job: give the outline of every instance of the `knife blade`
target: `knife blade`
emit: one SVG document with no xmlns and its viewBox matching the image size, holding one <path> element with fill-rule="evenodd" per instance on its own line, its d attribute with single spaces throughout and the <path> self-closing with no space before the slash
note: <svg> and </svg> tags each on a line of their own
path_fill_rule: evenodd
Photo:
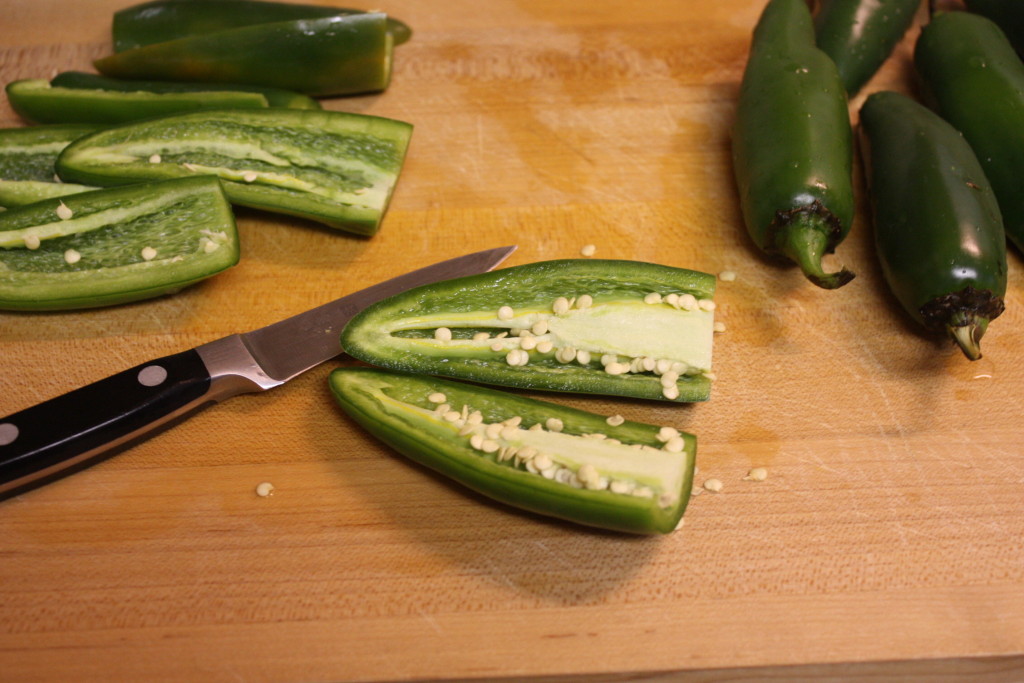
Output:
<svg viewBox="0 0 1024 683">
<path fill-rule="evenodd" d="M 229 335 L 186 351 L 149 361 L 0 419 L 0 501 L 89 466 L 176 423 L 207 406 L 243 393 L 269 390 L 342 353 L 339 336 L 346 323 L 366 306 L 417 286 L 491 270 L 505 260 L 517 247 L 509 246 L 473 253 L 440 262 L 377 284 L 289 318 L 246 333 Z"/>
</svg>

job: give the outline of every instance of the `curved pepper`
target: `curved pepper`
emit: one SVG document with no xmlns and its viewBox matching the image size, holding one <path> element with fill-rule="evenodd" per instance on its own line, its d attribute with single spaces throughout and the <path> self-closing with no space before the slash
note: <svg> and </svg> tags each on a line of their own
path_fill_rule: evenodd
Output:
<svg viewBox="0 0 1024 683">
<path fill-rule="evenodd" d="M 92 191 L 46 200 L 0 212 L 0 310 L 63 310 L 113 305 L 170 294 L 238 263 L 239 245 L 234 218 L 219 182 L 212 175 Z"/>
<path fill-rule="evenodd" d="M 959 133 L 935 113 L 907 97 L 894 92 L 880 92 L 869 96 L 861 111 L 868 182 L 874 215 L 876 247 L 886 281 L 900 303 L 913 318 L 931 331 L 948 334 L 971 360 L 981 357 L 979 342 L 990 321 L 1003 312 L 1007 277 L 1005 237 L 997 201 L 971 148 Z"/>
<path fill-rule="evenodd" d="M 986 17 L 998 25 L 1019 54 L 1024 58 L 1024 10 L 1019 0 L 965 0 L 965 5 L 969 11 Z"/>
<path fill-rule="evenodd" d="M 96 126 L 71 124 L 67 125 L 48 125 L 17 128 L 0 129 L 0 207 L 7 208 L 31 203 L 44 199 L 78 193 L 96 188 L 83 185 L 61 182 L 56 177 L 55 163 L 61 151 L 71 142 L 96 130 Z"/>
<path fill-rule="evenodd" d="M 705 273 L 641 262 L 602 260 L 556 260 L 520 266 L 416 288 L 366 308 L 347 325 L 341 336 L 341 346 L 353 357 L 382 367 L 409 372 L 441 375 L 485 383 L 539 390 L 604 394 L 679 401 L 706 401 L 710 393 L 715 277 Z"/>
<path fill-rule="evenodd" d="M 383 90 L 387 87 L 391 73 L 392 39 L 386 29 L 386 16 L 379 12 L 250 25 L 207 34 L 195 35 L 127 50 L 96 60 L 93 64 L 102 74 L 117 78 L 190 82 L 233 83 L 274 87 L 316 96 L 345 95 Z"/>
<path fill-rule="evenodd" d="M 7 84 L 6 91 L 12 108 L 25 119 L 38 123 L 81 123 L 114 124 L 188 111 L 207 109 L 280 107 L 306 109 L 319 109 L 321 104 L 307 96 L 279 89 L 250 86 L 119 80 L 80 72 L 67 72 L 58 75 L 50 82 L 40 79 L 24 79 Z"/>
<path fill-rule="evenodd" d="M 361 10 L 347 8 L 257 0 L 155 0 L 115 11 L 112 29 L 114 49 L 118 52 L 160 42 L 258 24 L 365 13 Z M 397 46 L 411 38 L 411 30 L 407 24 L 389 17 L 387 21 L 387 28 Z"/>
<path fill-rule="evenodd" d="M 745 223 L 754 242 L 767 253 L 780 254 L 797 263 L 812 282 L 824 288 L 836 288 L 848 282 L 854 274 L 845 269 L 835 273 L 825 273 L 821 264 L 822 255 L 833 251 L 849 232 L 855 208 L 852 181 L 852 137 L 845 93 L 834 62 L 814 45 L 814 32 L 810 12 L 804 0 L 770 0 L 755 30 L 749 60 L 743 77 L 732 139 L 733 162 Z"/>
<path fill-rule="evenodd" d="M 939 114 L 960 131 L 973 148 L 998 199 L 1007 236 L 1020 248 L 1024 250 L 1024 134 L 1024 65 L 998 26 L 984 17 L 963 12 L 937 14 L 922 31 L 915 50 L 915 64 L 925 87 Z"/>
<path fill-rule="evenodd" d="M 922 0 L 820 0 L 818 10 L 814 18 L 817 45 L 835 62 L 845 88 L 851 97 L 873 76 L 888 57 L 911 25 Z"/>
<path fill-rule="evenodd" d="M 691 493 L 697 438 L 674 429 L 626 421 L 493 390 L 432 378 L 406 375 L 367 368 L 341 368 L 330 374 L 330 387 L 339 405 L 370 433 L 409 458 L 495 500 L 522 509 L 586 525 L 639 534 L 669 533 L 677 528 Z"/>
<path fill-rule="evenodd" d="M 380 117 L 323 110 L 257 109 L 204 111 L 145 120 L 105 129 L 80 139 L 65 148 L 57 162 L 58 173 L 64 180 L 104 186 L 211 173 L 221 177 L 226 194 L 233 203 L 303 217 L 354 233 L 368 235 L 377 232 L 403 164 L 413 126 L 404 122 Z"/>
</svg>

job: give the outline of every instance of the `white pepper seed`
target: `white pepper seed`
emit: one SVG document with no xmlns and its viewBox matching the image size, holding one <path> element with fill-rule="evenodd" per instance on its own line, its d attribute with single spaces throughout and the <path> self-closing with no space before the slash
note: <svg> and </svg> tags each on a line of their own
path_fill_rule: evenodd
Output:
<svg viewBox="0 0 1024 683">
<path fill-rule="evenodd" d="M 161 156 L 158 154 L 154 153 L 147 159 L 151 163 L 160 163 L 161 161 Z"/>
<path fill-rule="evenodd" d="M 656 292 L 652 292 L 645 295 L 644 302 L 648 304 L 658 304 L 662 302 L 662 295 Z"/>
<path fill-rule="evenodd" d="M 30 250 L 34 250 L 38 249 L 41 245 L 41 240 L 38 235 L 33 234 L 29 234 L 24 236 L 23 241 L 26 248 Z"/>
<path fill-rule="evenodd" d="M 503 440 L 509 441 L 518 437 L 519 429 L 514 426 L 505 426 L 500 432 L 500 436 Z"/>
<path fill-rule="evenodd" d="M 592 244 L 586 244 L 581 249 L 581 255 L 585 257 L 593 256 L 596 252 L 596 246 Z"/>
<path fill-rule="evenodd" d="M 553 418 L 548 418 L 545 422 L 545 426 L 549 431 L 556 432 L 561 432 L 564 427 L 563 421 L 557 418 L 551 417 Z"/>
<path fill-rule="evenodd" d="M 243 174 L 242 179 L 247 183 L 251 183 L 255 181 L 258 177 L 257 173 L 252 171 L 248 171 Z"/>
<path fill-rule="evenodd" d="M 660 442 L 666 442 L 672 438 L 680 435 L 680 432 L 676 429 L 671 427 L 662 427 L 656 437 Z"/>
<path fill-rule="evenodd" d="M 500 448 L 499 444 L 493 440 L 485 439 L 482 444 L 481 450 L 486 453 L 493 453 L 497 452 Z"/>
<path fill-rule="evenodd" d="M 549 330 L 549 326 L 546 320 L 540 320 L 531 327 L 531 331 L 533 334 L 538 336 L 546 334 Z"/>
<path fill-rule="evenodd" d="M 664 446 L 663 449 L 668 452 L 672 452 L 676 453 L 683 452 L 685 448 L 685 440 L 680 436 L 674 436 L 667 441 Z"/>
<path fill-rule="evenodd" d="M 482 423 L 483 417 L 480 411 L 474 411 L 467 416 L 467 424 L 477 425 Z"/>
<path fill-rule="evenodd" d="M 609 490 L 614 493 L 619 494 L 626 494 L 630 492 L 631 488 L 630 484 L 628 482 L 620 480 L 612 480 L 609 485 Z"/>
<path fill-rule="evenodd" d="M 614 362 L 617 362 L 618 358 L 617 354 L 602 354 L 600 361 L 603 366 L 606 366 Z"/>
<path fill-rule="evenodd" d="M 722 491 L 724 487 L 723 483 L 719 479 L 715 478 L 711 478 L 704 481 L 703 484 L 703 488 L 711 492 L 717 493 Z"/>
<path fill-rule="evenodd" d="M 544 453 L 539 453 L 532 460 L 534 466 L 539 470 L 548 470 L 554 464 L 550 456 Z"/>
<path fill-rule="evenodd" d="M 539 342 L 536 347 L 537 351 L 544 354 L 549 353 L 553 350 L 554 346 L 552 342 L 545 340 L 546 341 Z"/>
<path fill-rule="evenodd" d="M 696 297 L 691 294 L 684 294 L 680 296 L 679 305 L 682 310 L 691 311 L 698 309 L 698 303 Z"/>
<path fill-rule="evenodd" d="M 506 330 L 495 335 L 495 339 L 503 339 L 507 337 L 508 336 L 508 332 Z"/>
<path fill-rule="evenodd" d="M 58 206 L 56 210 L 56 215 L 62 220 L 69 220 L 73 215 L 73 211 L 68 207 L 61 201 Z"/>
<path fill-rule="evenodd" d="M 672 365 L 672 361 L 665 359 L 660 359 L 656 361 L 655 372 L 660 375 L 671 370 Z"/>
<path fill-rule="evenodd" d="M 526 446 L 519 450 L 518 455 L 521 460 L 525 461 L 529 461 L 535 458 L 538 454 L 538 450 L 534 447 Z"/>
<path fill-rule="evenodd" d="M 604 369 L 607 374 L 614 375 L 621 375 L 627 373 L 629 370 L 629 365 L 622 363 L 618 363 L 617 362 L 606 365 Z"/>
<path fill-rule="evenodd" d="M 556 360 L 562 363 L 570 363 L 575 359 L 577 351 L 574 347 L 569 346 L 560 348 L 556 353 Z"/>
<path fill-rule="evenodd" d="M 552 307 L 553 312 L 557 315 L 564 315 L 569 311 L 570 307 L 569 301 L 564 297 L 559 297 L 554 300 Z"/>
<path fill-rule="evenodd" d="M 674 307 L 678 308 L 679 304 L 679 295 L 676 293 L 670 293 L 663 298 L 664 302 Z"/>
<path fill-rule="evenodd" d="M 719 273 L 719 280 L 730 282 L 735 280 L 737 275 L 734 271 L 728 270 L 724 270 Z"/>
<path fill-rule="evenodd" d="M 593 304 L 593 298 L 589 295 L 584 294 L 579 297 L 576 303 L 577 308 L 582 309 L 590 308 Z"/>
<path fill-rule="evenodd" d="M 581 466 L 578 470 L 576 474 L 577 477 L 581 482 L 586 483 L 600 479 L 600 474 L 594 466 L 588 463 Z"/>
<path fill-rule="evenodd" d="M 504 426 L 500 423 L 489 423 L 485 428 L 485 436 L 489 439 L 496 439 L 500 434 Z"/>
<path fill-rule="evenodd" d="M 644 357 L 642 360 L 642 367 L 644 371 L 649 372 L 653 372 L 656 367 L 656 360 L 650 357 Z"/>
<path fill-rule="evenodd" d="M 447 412 L 443 415 L 443 419 L 448 422 L 453 423 L 461 419 L 461 412 L 452 410 Z"/>
<path fill-rule="evenodd" d="M 675 385 L 679 378 L 679 374 L 671 370 L 661 375 L 660 382 L 663 387 L 667 387 Z"/>
<path fill-rule="evenodd" d="M 707 372 L 701 373 L 705 378 L 711 381 L 715 381 L 717 379 L 717 375 L 714 373 L 709 371 Z"/>
<path fill-rule="evenodd" d="M 444 403 L 446 400 L 446 394 L 439 392 L 434 392 L 429 395 L 427 400 L 431 403 L 438 404 Z"/>
<path fill-rule="evenodd" d="M 544 429 L 543 425 L 539 423 L 534 423 L 529 429 L 529 431 L 541 431 Z"/>
<path fill-rule="evenodd" d="M 452 332 L 450 328 L 444 327 L 440 327 L 435 330 L 434 337 L 436 340 L 443 341 L 448 341 L 452 340 Z"/>
<path fill-rule="evenodd" d="M 471 338 L 475 341 L 481 341 L 488 340 L 490 337 L 489 333 L 485 332 L 478 332 Z"/>
<path fill-rule="evenodd" d="M 674 385 L 668 387 L 664 387 L 662 392 L 664 397 L 670 400 L 674 400 L 679 397 L 680 393 L 678 386 Z"/>
<path fill-rule="evenodd" d="M 490 350 L 497 352 L 504 350 L 504 345 L 501 341 L 496 341 L 490 345 Z"/>
<path fill-rule="evenodd" d="M 67 249 L 64 254 L 64 258 L 65 262 L 71 265 L 75 264 L 81 260 L 81 254 L 77 251 L 73 249 Z"/>
<path fill-rule="evenodd" d="M 714 301 L 710 299 L 701 299 L 699 302 L 699 306 L 701 310 L 709 312 L 714 311 L 716 307 L 716 305 Z"/>
<path fill-rule="evenodd" d="M 483 445 L 484 440 L 482 436 L 478 434 L 474 434 L 470 440 L 470 444 L 473 449 L 477 450 L 481 450 Z"/>
<path fill-rule="evenodd" d="M 256 494 L 261 497 L 266 497 L 270 496 L 274 492 L 275 488 L 270 482 L 263 482 L 258 484 L 255 490 Z"/>
<path fill-rule="evenodd" d="M 716 321 L 713 325 L 713 331 L 716 333 L 722 333 L 726 331 L 726 326 L 724 322 Z"/>
<path fill-rule="evenodd" d="M 509 306 L 506 305 L 499 308 L 497 313 L 497 317 L 502 320 L 510 320 L 515 316 L 513 309 Z"/>
<path fill-rule="evenodd" d="M 625 418 L 618 414 L 610 416 L 606 419 L 606 423 L 612 426 L 617 426 L 621 425 L 625 422 Z"/>
<path fill-rule="evenodd" d="M 760 482 L 766 480 L 768 476 L 768 472 L 766 468 L 758 467 L 750 470 L 743 480 Z"/>
<path fill-rule="evenodd" d="M 520 348 L 526 351 L 535 349 L 537 345 L 537 341 L 535 337 L 530 336 L 528 337 L 523 337 L 520 343 Z"/>
<path fill-rule="evenodd" d="M 591 359 L 591 355 L 589 351 L 583 350 L 577 351 L 575 360 L 582 365 L 586 365 L 590 363 Z"/>
</svg>

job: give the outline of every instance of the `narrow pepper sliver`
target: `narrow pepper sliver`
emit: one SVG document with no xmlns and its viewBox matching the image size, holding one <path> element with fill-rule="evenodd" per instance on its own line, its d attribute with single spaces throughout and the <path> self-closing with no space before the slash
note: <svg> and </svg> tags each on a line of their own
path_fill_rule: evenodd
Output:
<svg viewBox="0 0 1024 683">
<path fill-rule="evenodd" d="M 677 528 L 691 494 L 697 438 L 674 429 L 616 419 L 482 387 L 367 368 L 339 368 L 330 375 L 330 387 L 339 406 L 369 432 L 410 459 L 492 499 L 525 510 L 594 527 L 639 534 L 669 533 Z"/>
</svg>

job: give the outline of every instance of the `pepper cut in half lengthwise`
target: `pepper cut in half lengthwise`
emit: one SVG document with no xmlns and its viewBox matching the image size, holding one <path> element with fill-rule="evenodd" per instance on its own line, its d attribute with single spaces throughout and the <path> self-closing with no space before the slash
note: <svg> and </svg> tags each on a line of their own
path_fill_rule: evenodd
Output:
<svg viewBox="0 0 1024 683">
<path fill-rule="evenodd" d="M 770 0 L 756 27 L 741 86 L 732 140 L 733 164 L 746 228 L 756 245 L 768 253 L 781 255 L 796 263 L 811 282 L 826 289 L 836 288 L 850 281 L 854 274 L 845 269 L 831 273 L 825 272 L 820 261 L 846 237 L 852 223 L 855 205 L 852 181 L 852 137 L 845 91 L 834 62 L 816 46 L 812 17 L 805 0 Z"/>
<path fill-rule="evenodd" d="M 412 130 L 411 124 L 381 117 L 321 110 L 273 109 L 204 111 L 149 119 L 99 131 L 68 146 L 57 160 L 58 173 L 65 180 L 104 186 L 201 174 L 215 174 L 221 178 L 228 198 L 236 204 L 299 216 L 357 234 L 372 235 L 377 231 L 403 164 Z"/>
<path fill-rule="evenodd" d="M 503 392 L 427 377 L 406 375 L 368 368 L 341 368 L 330 374 L 330 386 L 339 405 L 370 433 L 409 458 L 495 500 L 525 510 L 599 528 L 642 534 L 668 533 L 677 528 L 690 496 L 696 452 L 696 437 L 671 428 L 624 421 Z"/>
<path fill-rule="evenodd" d="M 0 308 L 11 310 L 54 310 L 98 307 L 135 301 L 172 293 L 236 264 L 239 258 L 239 243 L 230 206 L 216 177 L 205 176 L 91 191 L 33 203 L 0 213 Z"/>
<path fill-rule="evenodd" d="M 540 262 L 418 287 L 366 308 L 345 327 L 340 343 L 347 353 L 370 364 L 402 371 L 446 376 L 484 383 L 539 390 L 612 395 L 679 401 L 703 401 L 710 396 L 715 277 L 705 273 L 641 262 L 579 259 Z"/>
<path fill-rule="evenodd" d="M 44 199 L 78 193 L 96 188 L 78 184 L 63 183 L 55 178 L 55 163 L 61 151 L 73 141 L 96 130 L 96 126 L 80 124 L 69 124 L 0 129 L 0 207 L 7 208 L 31 203 Z"/>
<path fill-rule="evenodd" d="M 979 342 L 990 321 L 1003 312 L 1007 277 L 1005 234 L 996 198 L 973 151 L 958 131 L 932 111 L 906 96 L 893 92 L 878 92 L 869 97 L 861 110 L 862 140 L 874 217 L 876 247 L 885 279 L 898 300 L 912 317 L 931 331 L 948 334 L 971 361 L 981 357 Z"/>
</svg>

